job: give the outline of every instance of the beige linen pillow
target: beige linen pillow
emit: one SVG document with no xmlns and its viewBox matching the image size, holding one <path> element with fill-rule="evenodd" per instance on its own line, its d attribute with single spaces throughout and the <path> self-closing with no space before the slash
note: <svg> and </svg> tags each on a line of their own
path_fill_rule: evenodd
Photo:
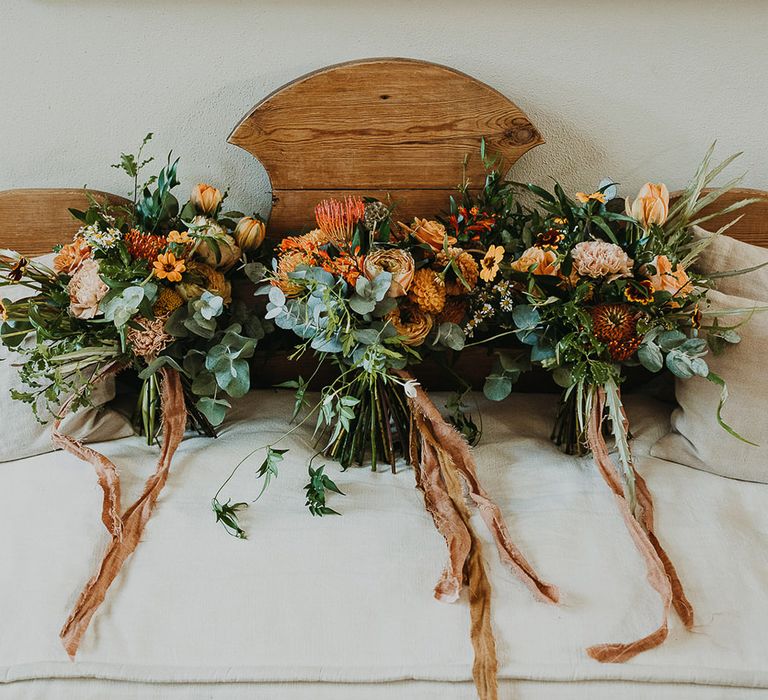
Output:
<svg viewBox="0 0 768 700">
<path fill-rule="evenodd" d="M 24 390 L 24 385 L 20 382 L 16 365 L 24 358 L 0 344 L 0 420 L 3 427 L 4 439 L 0 440 L 0 463 L 54 451 L 50 439 L 51 425 L 38 423 L 30 406 L 11 397 L 11 389 Z M 62 431 L 84 442 L 100 442 L 130 436 L 134 432 L 129 420 L 106 405 L 115 395 L 114 377 L 109 377 L 93 389 L 94 406 L 82 409 L 66 418 L 62 424 Z M 28 290 L 18 286 L 0 287 L 0 298 L 15 300 L 28 295 Z M 50 255 L 39 259 L 43 264 L 50 265 Z"/>
<path fill-rule="evenodd" d="M 768 249 L 748 244 L 725 235 L 715 237 L 708 247 L 703 251 L 696 262 L 695 269 L 700 272 L 707 273 L 746 269 L 768 262 Z M 768 303 L 768 265 L 759 269 L 742 275 L 719 278 L 716 282 L 717 290 L 723 293 Z M 711 237 L 711 233 L 699 227 L 694 227 L 694 235 L 698 238 Z"/>
<path fill-rule="evenodd" d="M 653 456 L 727 477 L 756 482 L 768 483 L 768 372 L 766 368 L 768 341 L 768 312 L 755 312 L 746 324 L 736 330 L 741 336 L 741 343 L 728 346 L 720 356 L 709 355 L 705 358 L 711 370 L 725 380 L 730 396 L 722 411 L 723 419 L 743 437 L 758 444 L 756 448 L 728 434 L 717 422 L 716 412 L 721 390 L 705 378 L 695 377 L 685 380 L 676 379 L 676 395 L 678 406 L 672 413 L 671 422 L 672 431 L 656 443 L 650 451 Z M 760 307 L 764 302 L 713 291 L 708 294 L 712 310 Z M 720 325 L 734 325 L 745 317 L 723 316 Z"/>
</svg>

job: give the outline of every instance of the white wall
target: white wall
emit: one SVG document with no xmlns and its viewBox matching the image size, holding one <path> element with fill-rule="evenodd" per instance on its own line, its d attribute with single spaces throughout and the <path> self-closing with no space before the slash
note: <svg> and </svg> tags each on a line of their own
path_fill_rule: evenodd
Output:
<svg viewBox="0 0 768 700">
<path fill-rule="evenodd" d="M 360 57 L 390 55 L 423 58 L 456 67 L 492 85 L 518 103 L 542 132 L 548 143 L 530 152 L 513 170 L 514 179 L 544 180 L 553 175 L 569 189 L 590 189 L 605 175 L 623 182 L 625 194 L 647 180 L 665 180 L 671 189 L 682 186 L 710 142 L 718 138 L 722 155 L 743 149 L 740 169 L 748 171 L 745 184 L 768 189 L 768 3 L 763 1 L 660 0 L 581 0 L 346 0 L 0 0 L 0 189 L 30 186 L 89 186 L 120 193 L 128 189 L 117 171 L 108 168 L 121 150 L 130 149 L 150 130 L 156 132 L 155 153 L 162 154 L 171 148 L 182 157 L 181 178 L 186 185 L 202 180 L 231 185 L 231 204 L 246 209 L 267 209 L 269 184 L 254 158 L 225 142 L 229 131 L 254 103 L 285 82 L 324 65 Z"/>
</svg>

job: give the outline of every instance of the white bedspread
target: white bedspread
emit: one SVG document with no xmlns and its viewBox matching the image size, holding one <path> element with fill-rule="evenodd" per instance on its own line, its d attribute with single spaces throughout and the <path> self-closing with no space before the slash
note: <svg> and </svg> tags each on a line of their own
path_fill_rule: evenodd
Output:
<svg viewBox="0 0 768 700">
<path fill-rule="evenodd" d="M 269 491 L 243 518 L 250 540 L 236 541 L 215 524 L 208 504 L 220 481 L 246 452 L 281 435 L 292 404 L 292 396 L 260 391 L 241 401 L 219 440 L 191 437 L 181 445 L 169 480 L 138 549 L 118 577 L 85 636 L 76 663 L 70 662 L 58 641 L 59 630 L 107 538 L 100 520 L 101 496 L 90 466 L 60 452 L 0 465 L 0 698 L 335 698 L 436 698 L 452 700 L 473 697 L 467 603 L 445 605 L 431 595 L 447 555 L 407 468 L 396 475 L 356 468 L 341 474 L 332 462 L 326 469 L 347 496 L 330 502 L 344 517 L 311 518 L 304 506 L 308 430 L 284 442 L 291 449 Z M 583 649 L 594 643 L 631 640 L 657 627 L 661 608 L 610 494 L 589 460 L 561 455 L 548 441 L 555 396 L 514 396 L 503 404 L 481 403 L 486 436 L 476 453 L 481 479 L 505 512 L 513 537 L 543 578 L 560 586 L 563 602 L 559 607 L 535 602 L 525 587 L 502 567 L 479 518 L 474 521 L 483 540 L 493 589 L 493 617 L 498 646 L 502 698 L 688 698 L 712 698 L 768 697 L 768 486 L 734 481 L 644 456 L 637 461 L 655 497 L 658 532 L 681 577 L 697 613 L 697 627 L 689 634 L 673 616 L 667 643 L 624 664 L 602 665 L 588 658 Z M 125 503 L 137 493 L 157 454 L 137 437 L 98 446 L 121 467 Z M 629 399 L 628 405 L 639 456 L 666 430 L 668 408 L 649 399 Z M 254 473 L 263 457 L 258 453 L 223 494 L 242 501 L 258 492 Z"/>
</svg>

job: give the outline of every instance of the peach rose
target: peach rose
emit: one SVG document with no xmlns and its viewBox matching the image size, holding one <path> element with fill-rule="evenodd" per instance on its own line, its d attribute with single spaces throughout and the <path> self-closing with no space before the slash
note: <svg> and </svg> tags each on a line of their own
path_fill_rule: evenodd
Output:
<svg viewBox="0 0 768 700">
<path fill-rule="evenodd" d="M 70 312 L 72 316 L 85 320 L 94 318 L 99 311 L 99 304 L 109 290 L 107 286 L 99 276 L 99 263 L 90 258 L 83 261 L 69 282 L 68 289 L 70 300 Z"/>
<path fill-rule="evenodd" d="M 415 262 L 410 252 L 397 248 L 390 249 L 379 249 L 372 252 L 365 258 L 364 267 L 365 276 L 371 280 L 384 271 L 391 273 L 393 279 L 387 296 L 396 297 L 405 295 L 414 279 L 415 267 Z"/>
<path fill-rule="evenodd" d="M 655 257 L 652 264 L 657 271 L 652 275 L 647 275 L 648 279 L 652 284 L 654 291 L 665 291 L 679 298 L 686 296 L 694 291 L 694 289 L 685 270 L 679 266 L 673 267 L 669 259 L 664 255 L 660 255 Z"/>
<path fill-rule="evenodd" d="M 535 264 L 536 268 L 532 272 L 536 275 L 542 275 L 555 276 L 559 275 L 559 266 L 556 253 L 550 249 L 543 249 L 535 246 L 524 251 L 520 258 L 511 264 L 512 269 L 519 272 L 528 272 Z"/>
<path fill-rule="evenodd" d="M 59 274 L 65 274 L 70 275 L 74 273 L 86 259 L 90 258 L 92 252 L 90 247 L 83 238 L 77 237 L 72 242 L 63 246 L 53 260 L 53 270 Z"/>
<path fill-rule="evenodd" d="M 442 250 L 446 239 L 447 234 L 445 226 L 438 221 L 415 218 L 411 227 L 407 227 L 402 224 L 403 228 L 407 229 L 418 241 L 427 245 L 436 251 Z M 447 239 L 448 245 L 453 245 L 457 242 L 455 238 L 448 236 Z"/>
<path fill-rule="evenodd" d="M 205 214 L 214 214 L 223 200 L 223 196 L 220 190 L 214 187 L 204 183 L 199 183 L 193 190 L 190 199 L 193 204 L 198 211 Z"/>
<path fill-rule="evenodd" d="M 654 224 L 663 225 L 667 220 L 669 213 L 669 193 L 665 184 L 646 183 L 641 189 L 633 202 L 626 200 L 626 213 L 634 218 L 646 229 Z"/>
</svg>

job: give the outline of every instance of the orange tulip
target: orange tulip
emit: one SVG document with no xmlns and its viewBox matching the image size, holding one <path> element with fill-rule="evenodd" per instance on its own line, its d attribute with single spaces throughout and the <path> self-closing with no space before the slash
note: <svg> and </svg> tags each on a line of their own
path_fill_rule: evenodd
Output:
<svg viewBox="0 0 768 700">
<path fill-rule="evenodd" d="M 669 214 L 669 193 L 665 184 L 646 183 L 641 189 L 633 202 L 626 201 L 626 213 L 634 218 L 646 229 L 655 224 L 661 226 L 666 222 Z"/>
<path fill-rule="evenodd" d="M 223 200 L 223 196 L 220 190 L 210 185 L 204 183 L 200 183 L 194 188 L 190 200 L 198 211 L 205 214 L 214 214 L 217 209 Z"/>
<path fill-rule="evenodd" d="M 264 222 L 257 218 L 249 217 L 242 217 L 238 223 L 234 232 L 234 237 L 239 247 L 244 251 L 255 251 L 260 247 L 264 240 L 266 231 Z"/>
</svg>

